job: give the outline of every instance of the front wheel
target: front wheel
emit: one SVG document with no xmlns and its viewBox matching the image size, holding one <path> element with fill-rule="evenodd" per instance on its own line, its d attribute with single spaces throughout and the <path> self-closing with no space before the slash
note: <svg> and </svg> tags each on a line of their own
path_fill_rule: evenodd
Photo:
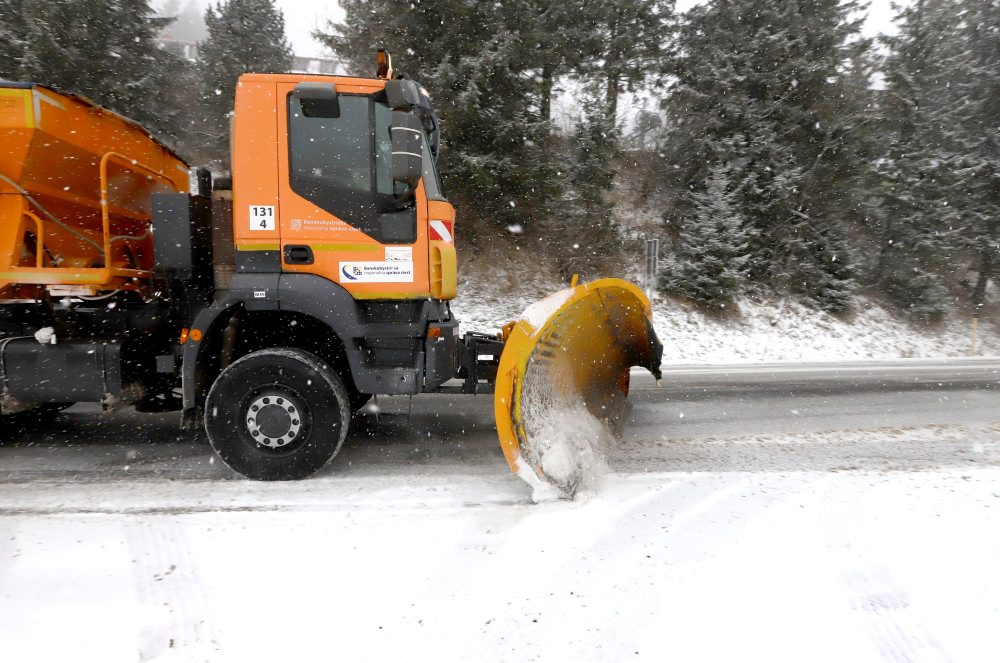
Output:
<svg viewBox="0 0 1000 663">
<path fill-rule="evenodd" d="M 359 392 L 352 388 L 348 390 L 351 410 L 356 413 L 360 410 L 372 399 L 373 395 Z"/>
<path fill-rule="evenodd" d="M 205 428 L 213 448 L 226 465 L 248 478 L 260 480 L 291 480 L 304 478 L 316 472 L 335 456 L 345 439 L 351 412 L 348 392 L 338 375 L 315 355 L 298 349 L 274 348 L 251 353 L 230 365 L 218 376 L 208 394 L 205 407 Z"/>
</svg>

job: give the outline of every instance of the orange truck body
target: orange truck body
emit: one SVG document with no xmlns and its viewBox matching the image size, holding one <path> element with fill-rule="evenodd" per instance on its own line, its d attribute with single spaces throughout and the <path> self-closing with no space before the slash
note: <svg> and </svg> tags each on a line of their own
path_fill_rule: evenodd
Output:
<svg viewBox="0 0 1000 663">
<path fill-rule="evenodd" d="M 137 290 L 146 286 L 153 266 L 150 199 L 155 192 L 188 192 L 189 167 L 138 124 L 79 97 L 34 84 L 0 83 L 0 300 L 39 298 L 42 290 L 91 294 L 111 290 Z"/>
<path fill-rule="evenodd" d="M 236 96 L 232 153 L 234 235 L 237 251 L 278 251 L 282 256 L 282 272 L 315 274 L 340 284 L 356 299 L 451 299 L 455 296 L 457 280 L 454 240 L 455 210 L 446 200 L 429 200 L 422 183 L 416 191 L 417 233 L 414 243 L 387 247 L 329 211 L 304 198 L 291 188 L 289 173 L 289 123 L 287 99 L 297 85 L 303 83 L 335 84 L 339 95 L 373 95 L 384 88 L 383 80 L 305 75 L 247 74 L 240 78 Z M 412 258 L 412 280 L 389 282 L 357 282 L 344 275 L 343 264 L 371 264 L 391 260 L 392 251 L 400 249 Z M 289 246 L 309 246 L 315 259 L 308 265 L 288 264 L 285 249 Z M 261 228 L 252 215 L 261 208 L 274 210 L 274 223 Z"/>
</svg>

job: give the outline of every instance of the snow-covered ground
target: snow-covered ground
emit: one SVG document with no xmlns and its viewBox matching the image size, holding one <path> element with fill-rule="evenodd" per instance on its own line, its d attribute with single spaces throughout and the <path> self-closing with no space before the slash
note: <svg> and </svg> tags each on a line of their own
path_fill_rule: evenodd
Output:
<svg viewBox="0 0 1000 663">
<path fill-rule="evenodd" d="M 155 415 L 144 428 L 132 412 L 121 423 L 78 405 L 20 445 L 0 449 L 0 660 L 5 661 L 356 661 L 667 661 L 994 662 L 1000 644 L 1000 397 L 992 389 L 870 393 L 723 395 L 652 403 L 653 390 L 635 392 L 634 418 L 603 479 L 575 502 L 529 503 L 529 487 L 508 471 L 491 430 L 479 425 L 490 418 L 456 415 L 447 398 L 426 396 L 411 424 L 401 416 L 350 437 L 340 458 L 308 481 L 264 483 L 234 479 L 191 432 L 178 433 L 167 415 Z"/>
<path fill-rule="evenodd" d="M 849 321 L 788 301 L 778 304 L 762 304 L 746 301 L 740 303 L 740 316 L 720 322 L 695 311 L 685 311 L 672 301 L 659 299 L 655 302 L 654 315 L 656 329 L 665 346 L 665 362 L 702 362 L 707 363 L 777 361 L 824 361 L 874 359 L 992 356 L 1000 355 L 1000 331 L 992 322 L 981 323 L 976 331 L 975 350 L 971 320 L 952 318 L 932 327 L 913 325 L 893 315 L 875 303 L 862 299 Z"/>
<path fill-rule="evenodd" d="M 664 363 L 723 363 L 789 361 L 828 361 L 873 359 L 1000 356 L 1000 327 L 987 320 L 982 321 L 974 333 L 971 319 L 954 317 L 932 326 L 914 325 L 892 314 L 874 302 L 861 298 L 852 314 L 846 319 L 813 310 L 793 301 L 762 303 L 745 300 L 738 304 L 739 312 L 723 317 L 713 317 L 683 306 L 674 300 L 658 297 L 654 301 L 654 323 L 659 337 L 664 344 Z M 561 287 L 555 280 L 539 278 L 511 282 L 507 277 L 486 281 L 474 268 L 470 277 L 460 285 L 453 307 L 465 330 L 494 331 L 518 317 L 530 304 Z"/>
<path fill-rule="evenodd" d="M 126 481 L 100 485 L 43 483 L 1 487 L 0 542 L 0 659 L 7 661 L 412 661 L 869 661 L 995 661 L 1000 645 L 1000 469 L 967 467 L 923 472 L 722 472 L 611 474 L 598 493 L 580 501 L 529 505 L 519 480 L 504 474 L 327 478 L 295 484 L 257 484 L 240 481 Z"/>
</svg>

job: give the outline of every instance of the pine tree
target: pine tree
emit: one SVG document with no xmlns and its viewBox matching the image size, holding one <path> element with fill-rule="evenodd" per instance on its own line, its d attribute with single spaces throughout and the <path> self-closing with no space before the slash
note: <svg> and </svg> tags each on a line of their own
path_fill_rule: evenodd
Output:
<svg viewBox="0 0 1000 663">
<path fill-rule="evenodd" d="M 24 54 L 24 44 L 26 29 L 24 23 L 22 10 L 23 0 L 0 0 L 0 79 L 16 80 L 19 76 L 21 64 Z"/>
<path fill-rule="evenodd" d="M 657 151 L 660 137 L 663 127 L 663 117 L 659 114 L 643 108 L 638 111 L 635 117 L 633 130 L 629 138 L 630 145 L 635 149 Z"/>
<path fill-rule="evenodd" d="M 972 303 L 978 313 L 984 304 L 986 289 L 1000 265 L 1000 130 L 1000 3 L 995 0 L 961 0 L 960 50 L 946 64 L 953 76 L 948 89 L 953 96 L 950 103 L 941 109 L 942 155 L 951 175 L 944 190 L 942 204 L 955 208 L 961 244 L 973 254 L 978 275 L 971 295 Z"/>
<path fill-rule="evenodd" d="M 550 121 L 553 96 L 560 79 L 577 72 L 587 63 L 598 57 L 599 44 L 590 21 L 582 18 L 588 14 L 588 7 L 595 0 L 580 0 L 574 3 L 561 2 L 557 0 L 506 0 L 504 23 L 511 26 L 517 37 L 521 50 L 515 58 L 534 84 L 530 93 L 537 97 L 537 108 L 538 120 Z"/>
<path fill-rule="evenodd" d="M 732 180 L 734 173 L 725 164 L 711 167 L 704 191 L 693 194 L 690 215 L 681 221 L 673 252 L 661 273 L 661 288 L 670 293 L 688 298 L 710 307 L 723 307 L 744 292 L 750 257 L 750 232 L 740 211 L 741 203 L 739 191 L 734 188 Z"/>
<path fill-rule="evenodd" d="M 65 0 L 59 3 L 23 2 L 18 14 L 23 31 L 21 36 L 22 50 L 15 76 L 83 95 L 106 107 L 134 119 L 165 138 L 175 137 L 178 130 L 177 111 L 164 101 L 181 64 L 176 58 L 158 49 L 154 37 L 167 21 L 155 18 L 147 0 Z"/>
<path fill-rule="evenodd" d="M 601 82 L 604 89 L 604 119 L 617 127 L 621 92 L 631 91 L 648 79 L 650 71 L 660 66 L 662 59 L 669 53 L 673 0 L 594 0 L 582 14 L 593 26 L 598 49 L 596 58 L 590 58 L 590 75 Z"/>
<path fill-rule="evenodd" d="M 611 168 L 611 163 L 615 155 L 615 129 L 601 114 L 595 116 L 584 117 L 574 131 L 572 144 L 576 152 L 570 180 L 577 194 L 580 213 L 586 217 L 607 219 L 610 215 L 610 206 L 605 196 L 614 185 L 614 174 Z"/>
<path fill-rule="evenodd" d="M 374 72 L 375 50 L 380 47 L 388 48 L 395 55 L 397 68 L 423 83 L 433 82 L 434 69 L 447 60 L 457 61 L 471 56 L 483 50 L 496 29 L 504 25 L 502 8 L 458 0 L 341 0 L 340 5 L 345 14 L 342 23 L 328 23 L 325 31 L 317 31 L 314 36 L 329 47 L 347 62 L 349 70 L 353 75 L 372 76 Z"/>
<path fill-rule="evenodd" d="M 969 259 L 977 275 L 969 297 L 977 313 L 984 304 L 987 285 L 994 279 L 1000 256 L 1000 145 L 997 134 L 1000 98 L 1000 4 L 981 0 L 920 0 L 900 11 L 900 34 L 886 41 L 892 50 L 887 62 L 886 113 L 893 140 L 881 164 L 885 187 L 880 271 L 885 292 L 920 317 L 937 317 L 948 303 L 943 280 L 961 259 Z"/>
<path fill-rule="evenodd" d="M 444 139 L 448 146 L 442 156 L 442 171 L 446 185 L 468 203 L 466 210 L 488 236 L 503 228 L 519 234 L 533 229 L 550 214 L 555 197 L 552 188 L 556 178 L 555 154 L 547 148 L 547 121 L 541 120 L 533 108 L 533 81 L 513 64 L 517 46 L 511 33 L 504 30 L 488 41 L 480 52 L 452 61 L 446 61 L 434 70 L 432 79 L 441 91 L 434 98 L 440 109 Z"/>
<path fill-rule="evenodd" d="M 572 134 L 567 162 L 571 165 L 565 190 L 564 203 L 550 221 L 551 235 L 558 249 L 560 272 L 567 278 L 576 273 L 592 279 L 604 267 L 608 257 L 622 244 L 620 234 L 613 223 L 613 206 L 608 196 L 615 183 L 614 160 L 617 152 L 615 127 L 606 120 L 602 111 L 598 110 L 593 115 L 583 117 Z"/>
<path fill-rule="evenodd" d="M 247 72 L 270 73 L 287 71 L 292 63 L 291 51 L 285 35 L 283 14 L 275 7 L 273 0 L 221 0 L 217 5 L 209 7 L 204 16 L 209 38 L 199 48 L 199 70 L 202 83 L 201 99 L 204 115 L 202 125 L 196 128 L 196 133 L 202 137 L 206 150 L 206 157 L 226 166 L 228 162 L 229 114 L 233 106 L 238 76 Z"/>
<path fill-rule="evenodd" d="M 740 199 L 740 209 L 752 229 L 750 279 L 777 291 L 797 294 L 820 309 L 838 311 L 848 307 L 855 284 L 854 254 L 848 249 L 849 228 L 865 219 L 874 147 L 870 140 L 872 114 L 868 89 L 856 70 L 866 56 L 868 43 L 859 37 L 858 3 L 821 0 L 805 3 L 772 3 L 765 0 L 715 0 L 690 10 L 681 24 L 674 67 L 677 78 L 666 101 L 666 110 L 674 121 L 666 142 L 665 174 L 677 197 L 670 215 L 685 219 L 696 204 L 714 163 L 730 164 Z"/>
<path fill-rule="evenodd" d="M 888 297 L 915 319 L 929 321 L 940 317 L 948 306 L 948 295 L 940 275 L 948 270 L 958 237 L 953 229 L 958 226 L 957 207 L 946 205 L 942 189 L 951 176 L 942 159 L 944 121 L 942 114 L 951 103 L 950 75 L 947 64 L 958 41 L 958 9 L 952 0 L 918 0 L 913 4 L 901 8 L 897 20 L 900 24 L 899 34 L 883 39 L 891 51 L 885 62 L 886 89 L 882 99 L 883 133 L 886 138 L 885 153 L 877 163 L 881 180 L 881 210 L 871 220 L 878 246 L 874 274 L 875 282 Z"/>
<path fill-rule="evenodd" d="M 525 36 L 537 33 L 524 25 L 536 8 L 521 0 L 502 0 L 496 3 L 471 3 L 460 0 L 347 0 L 340 4 L 346 13 L 343 22 L 328 26 L 329 31 L 315 35 L 349 63 L 354 74 L 372 76 L 376 47 L 383 46 L 395 54 L 397 68 L 421 82 L 431 93 L 442 124 L 444 147 L 438 167 L 449 195 L 463 207 L 466 236 L 473 240 L 507 229 L 517 233 L 532 231 L 549 215 L 555 196 L 555 156 L 548 139 L 548 122 L 539 115 L 539 84 L 535 77 L 537 58 L 529 58 Z"/>
</svg>

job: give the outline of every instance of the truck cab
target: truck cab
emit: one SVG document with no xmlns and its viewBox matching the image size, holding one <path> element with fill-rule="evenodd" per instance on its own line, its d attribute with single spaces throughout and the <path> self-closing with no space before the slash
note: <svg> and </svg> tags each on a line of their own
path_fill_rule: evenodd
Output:
<svg viewBox="0 0 1000 663">
<path fill-rule="evenodd" d="M 437 122 L 426 93 L 413 81 L 251 74 L 241 77 L 237 90 L 232 142 L 233 214 L 237 269 L 242 272 L 265 272 L 318 275 L 338 284 L 356 300 L 450 300 L 455 294 L 454 209 L 442 194 L 436 170 Z"/>
<path fill-rule="evenodd" d="M 258 392 L 244 387 L 266 363 L 291 361 L 288 356 L 274 356 L 275 348 L 291 348 L 310 357 L 295 368 L 315 372 L 314 359 L 346 392 L 347 408 L 336 424 L 324 424 L 323 436 L 341 440 L 351 414 L 375 394 L 407 395 L 444 390 L 444 383 L 461 374 L 463 393 L 487 392 L 503 345 L 498 339 L 474 333 L 461 337 L 448 303 L 456 293 L 455 211 L 442 192 L 435 164 L 439 145 L 439 123 L 426 91 L 411 79 L 390 77 L 370 79 L 282 74 L 246 74 L 239 79 L 232 128 L 232 275 L 218 283 L 214 301 L 193 320 L 183 350 L 184 420 L 192 424 L 203 418 L 210 438 L 223 460 L 244 474 L 261 478 L 285 478 L 315 471 L 315 463 L 300 463 L 291 452 L 304 436 L 278 407 L 246 396 Z M 312 407 L 300 396 L 296 410 L 335 412 L 338 400 L 332 388 Z M 260 429 L 254 406 L 278 419 Z M 284 404 L 296 398 L 283 392 Z"/>
</svg>

